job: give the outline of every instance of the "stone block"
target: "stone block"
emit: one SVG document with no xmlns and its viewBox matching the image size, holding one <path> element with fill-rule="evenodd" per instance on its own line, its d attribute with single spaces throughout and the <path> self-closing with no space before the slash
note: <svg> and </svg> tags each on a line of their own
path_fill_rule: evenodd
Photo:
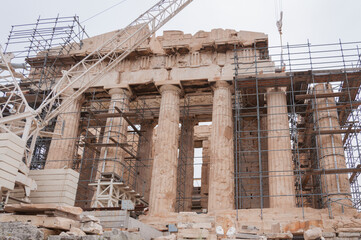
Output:
<svg viewBox="0 0 361 240">
<path fill-rule="evenodd" d="M 359 238 L 361 235 L 361 233 L 359 232 L 339 232 L 338 235 L 339 238 Z"/>
<path fill-rule="evenodd" d="M 103 234 L 103 229 L 101 225 L 95 222 L 86 222 L 81 224 L 81 230 L 85 232 L 85 233 L 96 234 Z"/>
<path fill-rule="evenodd" d="M 239 239 L 258 239 L 261 237 L 255 234 L 254 234 L 238 233 L 234 235 L 236 236 L 235 237 Z"/>
<path fill-rule="evenodd" d="M 30 199 L 32 203 L 54 203 L 62 205 L 74 206 L 76 195 L 77 188 L 79 177 L 79 173 L 71 169 L 46 169 L 42 170 L 32 170 L 29 172 L 29 176 L 36 181 L 38 187 L 34 194 L 30 194 Z"/>
<path fill-rule="evenodd" d="M 172 234 L 168 236 L 165 236 L 154 238 L 154 240 L 176 240 L 177 238 L 178 237 L 174 234 Z"/>
<path fill-rule="evenodd" d="M 178 233 L 178 236 L 184 238 L 191 238 L 202 239 L 206 239 L 208 237 L 209 233 L 209 231 L 205 229 L 180 229 Z"/>
<path fill-rule="evenodd" d="M 193 228 L 207 229 L 211 229 L 212 228 L 212 224 L 208 222 L 209 223 L 205 222 L 205 223 L 200 222 L 198 223 L 194 223 L 192 227 Z"/>
<path fill-rule="evenodd" d="M 274 233 L 280 233 L 281 229 L 280 231 L 281 227 L 280 229 L 280 223 L 276 223 L 278 224 L 272 224 L 271 227 L 271 232 Z"/>
<path fill-rule="evenodd" d="M 324 238 L 332 238 L 336 237 L 336 234 L 332 232 L 323 232 L 322 235 Z"/>
<path fill-rule="evenodd" d="M 291 239 L 293 238 L 293 234 L 291 233 L 269 233 L 271 234 L 266 234 L 267 239 Z"/>
<path fill-rule="evenodd" d="M 304 239 L 307 240 L 313 240 L 318 239 L 322 237 L 322 229 L 320 228 L 311 228 L 304 232 Z"/>
<path fill-rule="evenodd" d="M 180 229 L 210 229 L 212 228 L 212 224 L 208 222 L 202 223 L 204 222 L 198 222 L 194 223 L 177 223 L 177 227 Z"/>
<path fill-rule="evenodd" d="M 91 222 L 100 223 L 99 217 L 98 219 L 97 217 L 90 215 L 84 215 L 81 220 L 82 223 Z"/>
<path fill-rule="evenodd" d="M 67 233 L 68 235 L 79 236 L 84 236 L 86 235 L 85 232 L 80 229 L 75 227 L 71 227 L 69 231 Z"/>
<path fill-rule="evenodd" d="M 16 222 L 2 222 L 0 225 L 0 239 L 14 239 L 12 240 L 19 239 L 21 240 L 25 239 L 38 240 L 43 240 L 44 238 L 44 234 L 41 230 L 34 226 L 28 223 Z"/>
<path fill-rule="evenodd" d="M 4 215 L 0 215 L 0 222 L 17 222 L 30 223 L 35 226 L 53 229 L 70 230 L 71 227 L 80 227 L 80 223 L 77 221 L 71 219 L 59 217 L 40 216 L 24 215 L 10 215 L 2 214 Z"/>
</svg>

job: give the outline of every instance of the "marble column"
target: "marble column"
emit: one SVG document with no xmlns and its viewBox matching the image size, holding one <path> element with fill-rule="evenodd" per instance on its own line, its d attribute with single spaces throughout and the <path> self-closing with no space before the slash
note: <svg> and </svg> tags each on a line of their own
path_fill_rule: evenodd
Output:
<svg viewBox="0 0 361 240">
<path fill-rule="evenodd" d="M 318 131 L 336 130 L 340 130 L 340 125 L 339 125 L 337 109 L 335 108 L 336 104 L 334 97 L 330 97 L 326 98 L 318 98 L 315 100 L 316 104 L 315 109 L 316 109 L 315 113 L 316 122 L 318 129 L 316 130 L 317 138 L 319 163 L 321 169 L 334 169 L 347 168 L 344 153 L 343 142 L 341 134 L 318 134 Z M 351 206 L 352 204 L 350 198 L 350 185 L 348 177 L 348 174 L 328 174 L 326 175 L 321 175 L 322 191 L 325 195 L 324 202 L 328 199 L 331 201 L 332 210 L 341 210 L 343 206 Z M 314 89 L 316 95 L 319 94 L 332 93 L 332 86 L 329 84 L 317 84 Z M 325 198 L 327 194 L 328 198 Z"/>
<path fill-rule="evenodd" d="M 232 97 L 231 88 L 227 82 L 223 81 L 217 81 L 214 86 L 212 121 L 210 153 L 209 193 L 208 206 L 208 211 L 227 210 L 234 209 L 234 155 L 233 136 Z"/>
<path fill-rule="evenodd" d="M 177 163 L 179 132 L 179 119 L 180 113 L 179 109 L 180 95 L 180 90 L 178 87 L 171 85 L 163 85 L 160 89 L 161 97 L 162 95 L 159 118 L 157 130 L 157 136 L 154 144 L 155 146 L 155 152 L 151 184 L 150 201 L 149 207 L 151 215 L 165 215 L 171 212 L 175 212 L 175 208 L 177 188 Z"/>
<path fill-rule="evenodd" d="M 268 160 L 269 182 L 270 204 L 270 208 L 288 208 L 295 207 L 295 192 L 293 170 L 291 145 L 287 109 L 287 104 L 285 91 L 279 88 L 271 88 L 267 90 L 267 116 L 268 138 Z"/>
<path fill-rule="evenodd" d="M 209 186 L 208 188 L 209 182 L 209 166 L 210 158 L 209 153 L 210 141 L 208 140 L 203 140 L 202 143 L 202 159 L 201 178 L 201 205 L 202 209 L 207 209 L 208 207 L 208 196 Z"/>
<path fill-rule="evenodd" d="M 140 160 L 138 164 L 138 168 L 137 173 L 138 173 L 137 184 L 137 192 L 144 196 L 144 201 L 149 202 L 151 182 L 152 173 L 153 165 L 153 155 L 152 157 L 153 140 L 154 128 L 156 124 L 154 120 L 147 120 L 141 123 L 141 131 L 142 135 L 139 142 L 138 152 L 138 156 Z"/>
<path fill-rule="evenodd" d="M 45 166 L 44 169 L 54 169 L 71 168 L 73 163 L 73 159 L 75 159 L 75 147 L 77 140 L 79 130 L 79 126 L 81 107 L 82 103 L 84 99 L 82 98 L 75 99 L 67 108 L 65 113 L 62 113 L 58 116 L 54 131 L 55 136 L 52 138 Z"/>
<path fill-rule="evenodd" d="M 97 180 L 99 178 L 101 173 L 113 173 L 117 175 L 124 181 L 127 183 L 127 174 L 126 169 L 122 166 L 124 165 L 125 151 L 119 146 L 110 147 L 103 147 L 101 150 L 101 157 L 99 161 L 98 172 Z M 107 119 L 106 126 L 103 139 L 103 143 L 108 144 L 112 144 L 115 142 L 113 140 L 120 144 L 127 142 L 127 132 L 128 124 L 123 117 L 112 117 Z M 129 109 L 129 104 L 130 94 L 128 90 L 121 88 L 114 88 L 109 91 L 111 98 L 109 106 L 109 113 L 118 113 L 117 108 L 122 112 L 127 112 Z"/>
<path fill-rule="evenodd" d="M 79 172 L 79 179 L 78 186 L 76 194 L 75 206 L 83 208 L 91 208 L 91 200 L 94 193 L 94 188 L 88 186 L 88 184 L 94 180 L 95 175 L 93 175 L 95 171 L 96 166 L 96 162 L 95 157 L 97 153 L 95 149 L 89 145 L 85 145 L 82 155 L 79 160 L 80 160 L 79 165 L 75 170 Z M 96 137 L 89 132 L 87 132 L 87 136 L 84 136 L 87 144 L 92 144 L 96 143 Z"/>
<path fill-rule="evenodd" d="M 186 161 L 185 195 L 185 202 L 184 211 L 191 211 L 192 205 L 193 182 L 194 176 L 194 127 L 196 122 L 194 118 L 190 117 L 183 122 L 181 133 L 185 135 L 179 139 L 182 141 L 181 145 L 185 151 Z"/>
</svg>

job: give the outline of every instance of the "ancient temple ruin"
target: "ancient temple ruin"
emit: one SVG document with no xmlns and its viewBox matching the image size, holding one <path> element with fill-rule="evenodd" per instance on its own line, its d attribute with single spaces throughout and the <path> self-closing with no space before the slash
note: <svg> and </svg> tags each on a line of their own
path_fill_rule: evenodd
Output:
<svg viewBox="0 0 361 240">
<path fill-rule="evenodd" d="M 281 48 L 269 47 L 267 35 L 263 33 L 220 29 L 214 29 L 210 32 L 200 31 L 193 35 L 177 31 L 164 31 L 163 35 L 150 37 L 114 68 L 102 75 L 100 81 L 90 87 L 81 95 L 74 98 L 72 93 L 83 85 L 76 85 L 62 94 L 61 101 L 72 100 L 36 139 L 28 176 L 38 187 L 18 187 L 17 181 L 10 185 L 10 178 L 17 175 L 18 169 L 11 173 L 6 163 L 24 143 L 13 137 L 13 145 L 0 145 L 0 186 L 7 204 L 17 203 L 50 204 L 81 207 L 84 211 L 119 215 L 130 203 L 132 215 L 144 223 L 162 230 L 175 225 L 179 239 L 217 239 L 217 235 L 242 238 L 265 236 L 269 239 L 301 239 L 307 230 L 320 229 L 325 239 L 359 239 L 361 230 L 359 173 L 360 169 L 360 98 L 359 91 L 361 82 L 360 59 L 357 43 L 286 45 Z M 41 104 L 47 91 L 51 89 L 61 75 L 116 33 L 109 33 L 81 40 L 79 45 L 47 52 L 43 50 L 27 57 L 26 62 L 31 68 L 27 79 L 19 83 L 27 89 L 24 95 L 30 104 L 36 106 Z M 7 87 L 1 86 L 2 102 L 7 101 Z M 14 130 L 19 122 L 10 122 L 5 125 Z M 98 65 L 91 74 L 107 65 Z M 12 109 L 5 109 L 3 115 L 9 115 Z"/>
</svg>

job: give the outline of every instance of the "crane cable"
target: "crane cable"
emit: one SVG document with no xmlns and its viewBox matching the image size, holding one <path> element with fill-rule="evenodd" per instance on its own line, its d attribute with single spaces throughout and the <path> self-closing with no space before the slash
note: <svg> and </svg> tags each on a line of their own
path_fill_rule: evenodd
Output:
<svg viewBox="0 0 361 240">
<path fill-rule="evenodd" d="M 283 21 L 283 11 L 282 0 L 274 0 L 275 8 L 275 14 L 276 24 L 280 37 L 280 43 L 281 53 L 280 58 L 281 68 L 283 72 L 285 69 L 285 65 L 283 57 L 283 41 L 282 37 L 283 31 L 282 33 Z M 280 16 L 279 21 L 278 19 L 278 15 Z"/>
<path fill-rule="evenodd" d="M 109 7 L 104 10 L 103 10 L 98 13 L 97 13 L 94 15 L 88 18 L 81 22 L 82 24 L 87 21 L 93 19 L 93 18 L 98 16 L 103 13 L 106 12 L 111 9 L 127 1 L 128 0 L 123 0 Z"/>
</svg>

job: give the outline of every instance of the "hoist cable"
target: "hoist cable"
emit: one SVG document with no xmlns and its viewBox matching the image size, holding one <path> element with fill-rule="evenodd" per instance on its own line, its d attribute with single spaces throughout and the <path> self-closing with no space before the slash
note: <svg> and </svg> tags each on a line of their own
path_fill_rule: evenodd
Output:
<svg viewBox="0 0 361 240">
<path fill-rule="evenodd" d="M 128 0 L 123 0 L 121 1 L 116 4 L 111 6 L 104 10 L 103 10 L 100 12 L 92 16 L 81 22 L 83 25 L 83 23 L 96 17 L 105 12 L 106 12 L 111 9 L 127 1 Z"/>
</svg>

